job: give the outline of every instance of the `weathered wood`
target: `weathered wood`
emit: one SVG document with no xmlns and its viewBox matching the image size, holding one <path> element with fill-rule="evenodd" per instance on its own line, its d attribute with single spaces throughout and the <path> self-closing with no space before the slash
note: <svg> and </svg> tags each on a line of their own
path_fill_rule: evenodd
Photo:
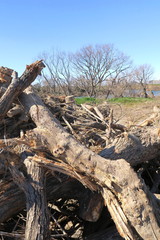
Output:
<svg viewBox="0 0 160 240">
<path fill-rule="evenodd" d="M 10 83 L 12 79 L 12 76 L 11 76 L 14 71 L 14 70 L 4 67 L 0 67 L 0 86 L 7 87 Z"/>
<path fill-rule="evenodd" d="M 6 89 L 5 87 L 0 87 L 0 96 L 1 98 L 4 93 L 5 93 Z"/>
<path fill-rule="evenodd" d="M 4 168 L 1 176 L 5 176 L 4 179 L 1 179 L 0 186 L 1 191 L 0 192 L 0 223 L 7 221 L 10 218 L 14 215 L 18 214 L 20 211 L 26 207 L 25 195 L 23 191 L 13 182 L 11 177 L 8 174 L 8 172 L 5 173 L 6 169 Z M 51 201 L 55 201 L 60 198 L 68 199 L 73 198 L 78 200 L 80 204 L 81 205 L 88 191 L 82 184 L 72 178 L 69 178 L 63 175 L 59 176 L 58 175 L 58 179 L 50 174 L 47 174 L 46 185 L 46 190 L 47 200 L 53 202 Z M 17 156 L 6 151 L 6 155 L 1 153 L 0 158 L 1 160 L 5 158 L 7 161 L 11 159 L 14 159 L 14 163 L 16 161 L 15 156 Z M 93 216 L 92 222 L 95 218 L 95 213 L 94 215 L 95 209 L 90 209 L 90 220 Z M 97 215 L 97 219 L 102 211 L 98 211 L 96 217 Z M 87 204 L 86 205 L 87 210 L 89 207 L 88 208 Z M 86 210 L 82 208 L 84 212 Z M 85 219 L 85 216 L 83 216 L 83 219 Z M 7 154 L 8 160 L 6 157 Z M 19 160 L 16 162 L 19 163 Z M 45 165 L 42 166 L 45 168 Z M 101 202 L 100 204 L 102 204 L 102 199 Z"/>
<path fill-rule="evenodd" d="M 133 129 L 130 133 L 125 132 L 125 133 L 118 137 L 110 144 L 103 150 L 99 153 L 99 155 L 107 159 L 116 160 L 122 158 L 124 159 L 133 166 L 149 161 L 159 156 L 160 154 L 160 140 L 159 129 L 152 126 L 151 127 L 147 126 L 149 127 L 137 128 Z"/>
<path fill-rule="evenodd" d="M 65 98 L 65 102 L 66 104 L 70 104 L 75 103 L 74 96 L 72 95 L 70 96 L 66 96 Z"/>
<path fill-rule="evenodd" d="M 11 233 L 0 231 L 0 236 L 4 236 L 8 237 L 12 239 L 16 239 L 25 240 L 24 235 L 25 234 Z"/>
<path fill-rule="evenodd" d="M 87 221 L 94 222 L 98 221 L 99 218 L 103 208 L 104 204 L 104 202 L 102 196 L 98 193 L 92 192 L 88 190 L 88 192 L 86 189 L 86 195 L 85 193 L 84 197 L 80 203 L 79 214 L 79 216 Z"/>
<path fill-rule="evenodd" d="M 24 162 L 27 170 L 27 176 L 25 176 L 23 172 L 19 171 L 14 161 L 10 163 L 7 164 L 9 164 L 9 168 L 14 180 L 23 191 L 24 191 L 26 198 L 27 215 L 25 233 L 25 240 L 36 240 L 34 239 L 41 240 L 49 240 L 50 238 L 49 227 L 49 218 L 47 208 L 47 204 L 45 192 L 45 173 L 43 169 L 36 163 L 32 161 L 28 160 L 28 158 L 26 158 Z"/>
<path fill-rule="evenodd" d="M 20 93 L 22 93 L 24 89 L 28 87 L 36 78 L 41 72 L 41 71 L 45 66 L 42 61 L 41 59 L 40 61 L 36 61 L 36 62 L 28 66 L 20 78 L 12 78 L 12 82 L 11 83 L 3 95 L 0 100 L 0 120 L 3 119 L 10 107 L 14 99 L 18 97 Z"/>
<path fill-rule="evenodd" d="M 76 169 L 75 168 L 60 160 L 59 160 L 56 162 L 52 160 L 44 158 L 45 157 L 38 156 L 34 156 L 33 155 L 32 160 L 36 162 L 42 166 L 53 171 L 61 172 L 62 173 L 72 177 L 76 179 L 80 182 L 86 187 L 88 187 L 91 191 L 95 191 L 99 190 L 99 187 L 87 177 L 80 173 L 77 173 Z"/>
<path fill-rule="evenodd" d="M 50 239 L 49 226 L 49 213 L 47 209 L 47 205 L 45 189 L 45 174 L 44 169 L 42 169 L 39 165 L 34 162 L 30 161 L 26 158 L 25 162 L 25 164 L 27 168 L 27 172 L 29 176 L 29 179 L 30 185 L 27 192 L 25 193 L 27 201 L 27 217 L 26 221 L 25 238 L 27 240 L 36 240 L 34 239 L 40 240 L 44 239 L 45 240 Z"/>
<path fill-rule="evenodd" d="M 14 183 L 12 179 L 8 180 L 4 179 L 5 180 L 1 180 L 0 187 L 0 223 L 2 223 L 6 221 L 13 216 L 18 213 L 24 208 L 25 208 L 25 196 L 21 189 Z"/>
<path fill-rule="evenodd" d="M 11 118 L 12 117 L 23 113 L 24 112 L 24 108 L 23 110 L 22 106 L 18 105 L 16 105 L 10 109 L 7 113 L 7 116 Z"/>
<path fill-rule="evenodd" d="M 98 190 L 98 186 L 94 183 L 90 182 L 88 178 L 84 176 L 79 173 L 77 173 L 75 169 L 67 164 L 63 162 L 55 162 L 52 160 L 50 160 L 40 156 L 33 156 L 31 160 L 36 162 L 44 168 L 50 169 L 51 170 L 60 172 L 70 176 L 76 179 L 84 185 L 84 186 L 90 188 L 80 193 L 82 197 L 78 197 L 80 206 L 80 209 L 79 214 L 81 218 L 87 221 L 96 222 L 99 218 L 101 214 L 104 204 L 104 202 L 102 196 L 95 190 Z"/>
<path fill-rule="evenodd" d="M 48 147 L 54 156 L 66 162 L 79 172 L 97 183 L 102 189 L 102 194 L 113 219 L 121 236 L 127 239 L 137 239 L 139 238 L 151 240 L 160 238 L 160 231 L 159 226 L 160 222 L 160 218 L 156 208 L 156 203 L 143 182 L 137 177 L 137 175 L 126 161 L 122 159 L 115 161 L 103 158 L 97 155 L 76 141 L 71 135 L 67 133 L 42 102 L 40 98 L 33 93 L 31 89 L 27 89 L 24 94 L 21 95 L 20 100 L 26 110 L 28 110 L 32 119 L 37 126 L 35 132 L 40 141 Z"/>
</svg>

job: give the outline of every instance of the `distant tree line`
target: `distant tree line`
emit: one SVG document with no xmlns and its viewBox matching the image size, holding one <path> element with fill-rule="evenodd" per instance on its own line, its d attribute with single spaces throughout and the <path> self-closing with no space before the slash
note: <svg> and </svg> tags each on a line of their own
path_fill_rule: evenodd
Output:
<svg viewBox="0 0 160 240">
<path fill-rule="evenodd" d="M 85 46 L 75 53 L 68 53 L 60 51 L 45 52 L 40 56 L 44 61 L 46 68 L 43 72 L 40 81 L 41 87 L 47 91 L 56 94 L 84 96 L 94 96 L 92 97 L 102 96 L 107 98 L 109 95 L 113 95 L 115 97 L 123 97 L 126 90 L 130 91 L 130 95 L 134 94 L 134 89 L 137 83 L 140 86 L 144 97 L 148 97 L 146 85 L 147 85 L 148 81 L 152 80 L 153 74 L 153 69 L 151 65 L 145 64 L 135 67 L 132 62 L 130 58 L 110 44 L 105 44 L 103 45 L 90 46 Z"/>
</svg>

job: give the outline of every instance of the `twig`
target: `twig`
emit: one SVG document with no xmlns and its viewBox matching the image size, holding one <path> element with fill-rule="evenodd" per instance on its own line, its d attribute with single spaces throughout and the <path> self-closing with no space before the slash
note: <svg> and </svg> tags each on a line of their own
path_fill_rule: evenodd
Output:
<svg viewBox="0 0 160 240">
<path fill-rule="evenodd" d="M 111 132 L 113 120 L 113 109 L 111 109 L 110 112 L 109 116 L 108 129 L 106 129 L 106 133 L 107 137 L 106 146 L 108 144 L 110 136 L 111 136 Z"/>
<path fill-rule="evenodd" d="M 120 117 L 119 115 L 118 119 L 115 119 L 115 123 L 116 123 L 124 117 L 122 114 L 123 110 L 122 112 L 122 108 L 120 104 L 118 103 L 109 103 L 109 105 L 112 104 L 110 105 L 115 105 L 119 107 L 120 109 Z"/>
<path fill-rule="evenodd" d="M 18 238 L 24 239 L 24 234 L 14 233 L 13 232 L 11 233 L 0 231 L 0 235 L 9 237 Z"/>
<path fill-rule="evenodd" d="M 76 134 L 72 127 L 63 115 L 62 118 L 70 130 L 73 135 L 77 135 Z"/>
<path fill-rule="evenodd" d="M 103 114 L 102 114 L 98 108 L 99 107 L 94 107 L 94 109 L 96 113 L 100 118 L 103 123 L 105 121 L 104 118 Z"/>
<path fill-rule="evenodd" d="M 55 240 L 55 236 L 57 238 L 63 237 L 66 237 L 66 234 L 53 234 L 55 235 L 51 235 L 51 240 Z"/>
<path fill-rule="evenodd" d="M 61 226 L 53 215 L 53 213 L 51 216 L 54 221 L 58 227 L 59 227 L 63 234 L 50 235 L 53 237 L 60 237 L 61 236 L 68 237 L 68 235 L 65 231 Z"/>
<path fill-rule="evenodd" d="M 96 115 L 92 112 L 86 107 L 82 104 L 81 103 L 82 108 L 87 111 L 90 115 L 95 116 L 93 117 L 97 119 L 101 121 L 103 120 L 98 116 Z"/>
</svg>

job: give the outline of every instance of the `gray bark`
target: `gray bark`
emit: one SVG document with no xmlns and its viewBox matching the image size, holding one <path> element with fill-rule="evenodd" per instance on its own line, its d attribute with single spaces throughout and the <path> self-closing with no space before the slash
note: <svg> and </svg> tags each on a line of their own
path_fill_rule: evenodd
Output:
<svg viewBox="0 0 160 240">
<path fill-rule="evenodd" d="M 24 191 L 26 198 L 27 215 L 25 233 L 25 240 L 45 240 L 50 239 L 49 226 L 49 217 L 47 208 L 47 204 L 45 190 L 45 175 L 44 171 L 38 164 L 34 162 L 29 160 L 26 158 L 24 162 L 27 169 L 27 176 L 25 176 L 23 172 L 19 171 L 14 161 L 10 163 L 9 164 L 9 168 L 14 180 L 23 191 Z"/>
</svg>

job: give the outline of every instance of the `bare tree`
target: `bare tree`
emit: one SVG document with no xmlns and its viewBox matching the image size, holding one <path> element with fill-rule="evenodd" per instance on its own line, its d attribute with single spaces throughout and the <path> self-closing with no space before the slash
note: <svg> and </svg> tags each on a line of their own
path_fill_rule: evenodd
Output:
<svg viewBox="0 0 160 240">
<path fill-rule="evenodd" d="M 120 52 L 111 45 L 107 44 L 109 45 L 96 45 L 95 47 L 91 46 L 83 47 L 80 51 L 73 55 L 73 63 L 77 81 L 78 82 L 79 88 L 81 88 L 90 96 L 96 96 L 97 92 L 97 89 L 101 87 L 104 82 L 110 81 L 114 83 L 115 83 L 118 78 L 120 82 L 121 75 L 124 71 L 130 67 L 131 62 L 127 56 Z"/>
<path fill-rule="evenodd" d="M 72 94 L 72 85 L 73 77 L 71 73 L 71 59 L 70 61 L 71 56 L 70 55 L 65 53 L 66 52 L 55 52 L 53 51 L 51 55 L 44 53 L 40 56 L 43 57 L 45 65 L 47 66 L 47 72 L 45 69 L 42 74 L 45 82 L 52 88 L 54 92 L 62 93 L 66 95 L 71 94 Z"/>
<path fill-rule="evenodd" d="M 58 93 L 62 93 L 66 95 L 76 93 L 74 92 L 84 93 L 89 96 L 93 96 L 96 97 L 98 93 L 102 92 L 107 96 L 107 93 L 113 92 L 117 95 L 116 91 L 118 85 L 123 85 L 122 90 L 123 91 L 125 85 L 124 83 L 127 70 L 130 68 L 131 64 L 130 58 L 122 53 L 116 49 L 110 44 L 103 45 L 89 46 L 84 47 L 74 54 L 67 54 L 64 52 L 56 52 L 52 51 L 52 54 L 47 53 L 43 53 L 42 57 L 47 67 L 42 74 L 45 83 L 49 86 L 51 90 Z M 104 88 L 107 83 L 108 87 Z M 107 89 L 105 90 L 105 94 L 103 89 Z"/>
<path fill-rule="evenodd" d="M 147 84 L 152 78 L 154 72 L 152 66 L 148 64 L 143 64 L 145 65 L 141 65 L 134 69 L 132 73 L 133 77 L 133 80 L 138 83 L 139 83 L 143 92 L 144 97 L 146 98 L 148 97 L 147 90 Z"/>
</svg>

